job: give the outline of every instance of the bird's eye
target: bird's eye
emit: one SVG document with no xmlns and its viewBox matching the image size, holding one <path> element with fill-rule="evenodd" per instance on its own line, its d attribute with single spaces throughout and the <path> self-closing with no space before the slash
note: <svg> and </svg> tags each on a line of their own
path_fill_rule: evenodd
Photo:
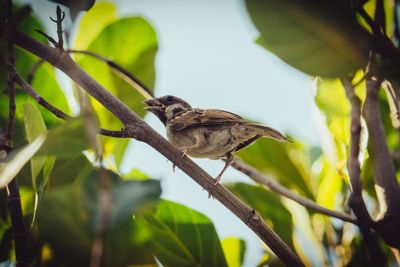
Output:
<svg viewBox="0 0 400 267">
<path fill-rule="evenodd" d="M 172 101 L 173 103 L 174 98 L 171 96 L 167 96 L 166 100 L 171 103 Z"/>
</svg>

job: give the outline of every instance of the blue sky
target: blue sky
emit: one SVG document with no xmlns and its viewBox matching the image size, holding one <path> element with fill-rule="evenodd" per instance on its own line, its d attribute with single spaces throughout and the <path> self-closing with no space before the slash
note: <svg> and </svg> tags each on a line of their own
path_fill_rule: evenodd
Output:
<svg viewBox="0 0 400 267">
<path fill-rule="evenodd" d="M 251 119 L 264 123 L 290 135 L 294 139 L 313 144 L 318 144 L 318 138 L 312 122 L 312 82 L 309 77 L 290 67 L 273 55 L 255 44 L 254 40 L 258 34 L 246 12 L 245 2 L 237 0 L 129 0 L 117 0 L 120 15 L 125 16 L 139 15 L 148 20 L 156 30 L 159 42 L 159 49 L 156 59 L 157 76 L 155 94 L 159 96 L 170 94 L 176 95 L 188 101 L 195 107 L 225 109 Z M 208 198 L 208 193 L 204 191 L 181 171 L 172 172 L 172 164 L 147 145 L 132 141 L 124 160 L 124 169 L 139 168 L 152 177 L 161 179 L 164 198 L 182 203 L 207 215 L 214 223 L 219 234 L 222 239 L 228 236 L 237 236 L 247 241 L 247 251 L 244 266 L 255 266 L 262 255 L 261 242 L 242 222 L 215 200 Z M 203 159 L 194 160 L 214 177 L 224 167 L 222 162 Z M 34 11 L 40 14 L 53 14 L 53 7 L 42 9 L 50 4 L 44 0 L 34 1 L 21 1 L 34 3 Z M 223 182 L 236 181 L 251 181 L 235 170 L 229 169 L 223 177 Z M 149 114 L 145 120 L 165 137 L 165 129 L 155 116 Z M 47 32 L 55 34 L 54 25 L 50 24 L 53 28 Z"/>
</svg>

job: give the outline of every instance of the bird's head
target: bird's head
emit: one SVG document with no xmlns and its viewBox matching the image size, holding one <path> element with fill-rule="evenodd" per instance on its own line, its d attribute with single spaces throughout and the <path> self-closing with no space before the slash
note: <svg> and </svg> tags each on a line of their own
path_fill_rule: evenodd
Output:
<svg viewBox="0 0 400 267">
<path fill-rule="evenodd" d="M 169 95 L 157 98 L 150 99 L 143 102 L 148 105 L 145 109 L 153 113 L 165 124 L 172 119 L 177 115 L 193 108 L 187 102 L 180 98 Z"/>
</svg>

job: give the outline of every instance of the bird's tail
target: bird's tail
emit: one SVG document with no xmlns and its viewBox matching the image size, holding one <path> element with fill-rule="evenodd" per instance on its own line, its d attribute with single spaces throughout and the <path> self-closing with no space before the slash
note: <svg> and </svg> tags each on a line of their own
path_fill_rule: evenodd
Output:
<svg viewBox="0 0 400 267">
<path fill-rule="evenodd" d="M 270 127 L 254 123 L 250 123 L 249 125 L 256 129 L 257 129 L 258 133 L 264 137 L 272 138 L 277 140 L 280 141 L 286 141 L 292 143 L 294 143 L 293 142 L 278 131 Z"/>
</svg>

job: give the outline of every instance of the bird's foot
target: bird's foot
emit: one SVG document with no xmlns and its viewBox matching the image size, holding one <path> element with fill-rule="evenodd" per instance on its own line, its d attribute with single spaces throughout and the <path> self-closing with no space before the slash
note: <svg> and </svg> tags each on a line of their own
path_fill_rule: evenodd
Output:
<svg viewBox="0 0 400 267">
<path fill-rule="evenodd" d="M 185 148 L 180 148 L 180 152 L 182 157 L 185 157 L 187 154 L 187 149 Z"/>
<path fill-rule="evenodd" d="M 222 173 L 218 175 L 214 180 L 214 185 L 218 185 L 221 180 L 222 176 Z"/>
</svg>

